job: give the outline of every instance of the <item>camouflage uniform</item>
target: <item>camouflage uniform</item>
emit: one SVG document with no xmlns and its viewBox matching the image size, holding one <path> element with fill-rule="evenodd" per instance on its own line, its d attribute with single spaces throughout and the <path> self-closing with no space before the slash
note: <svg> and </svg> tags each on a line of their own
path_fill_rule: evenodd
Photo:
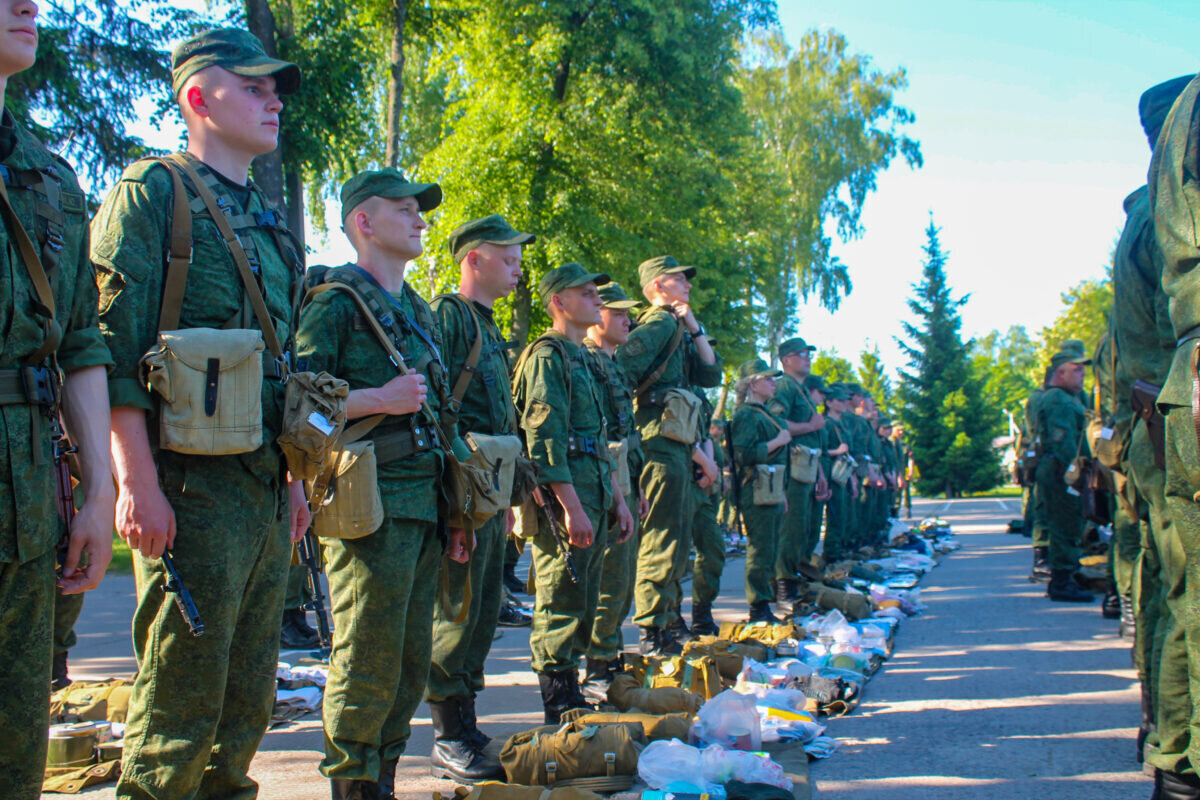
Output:
<svg viewBox="0 0 1200 800">
<path fill-rule="evenodd" d="M 1046 390 L 1039 404 L 1039 419 L 1038 428 L 1042 442 L 1042 451 L 1037 470 L 1038 491 L 1044 500 L 1049 531 L 1049 558 L 1052 571 L 1074 572 L 1079 567 L 1080 541 L 1083 530 L 1082 507 L 1078 493 L 1069 491 L 1063 479 L 1064 472 L 1078 454 L 1087 455 L 1086 444 L 1080 445 L 1084 435 L 1085 411 L 1077 396 L 1054 385 Z"/>
<path fill-rule="evenodd" d="M 843 421 L 850 415 L 848 411 L 837 418 L 827 412 L 827 425 L 822 431 L 822 444 L 824 451 L 822 464 L 830 478 L 829 482 L 831 497 L 826 504 L 826 519 L 823 555 L 826 562 L 831 563 L 841 559 L 852 546 L 851 537 L 853 533 L 849 530 L 850 482 L 840 485 L 831 479 L 834 461 L 828 454 L 850 440 Z M 827 399 L 845 399 L 846 395 L 840 387 L 830 386 L 826 394 Z M 856 480 L 852 475 L 850 481 Z"/>
<path fill-rule="evenodd" d="M 779 551 L 775 571 L 775 579 L 782 581 L 796 581 L 802 564 L 808 561 L 817 542 L 808 540 L 812 529 L 812 517 L 816 512 L 815 483 L 802 483 L 796 480 L 789 480 L 787 486 L 787 510 L 780 531 Z M 766 405 L 772 414 L 786 422 L 805 423 L 818 413 L 802 381 L 785 372 L 778 380 L 775 396 Z M 795 435 L 789 447 L 821 450 L 821 430 Z"/>
<path fill-rule="evenodd" d="M 46 756 L 55 595 L 55 547 L 64 531 L 56 506 L 47 421 L 39 419 L 37 440 L 31 426 L 37 407 L 7 400 L 0 408 L 4 423 L 1 435 L 7 457 L 0 462 L 0 490 L 4 495 L 0 520 L 0 650 L 6 658 L 6 690 L 0 702 L 0 722 L 8 733 L 0 746 L 0 774 L 4 774 L 8 796 L 22 799 L 39 797 Z M 83 194 L 70 167 L 51 153 L 6 110 L 0 118 L 0 163 L 11 202 L 34 246 L 45 245 L 48 235 L 44 210 L 38 215 L 37 204 L 45 201 L 38 189 L 44 179 L 62 192 L 60 231 L 64 243 L 54 265 L 42 259 L 53 288 L 57 322 L 64 334 L 57 350 L 57 363 L 65 373 L 112 363 L 97 328 L 94 274 L 87 260 L 88 238 Z M 0 305 L 0 325 L 5 332 L 0 367 L 8 371 L 23 366 L 45 340 L 40 317 L 32 309 L 33 285 L 7 224 L 0 226 L 0 295 L 8 299 Z"/>
</svg>

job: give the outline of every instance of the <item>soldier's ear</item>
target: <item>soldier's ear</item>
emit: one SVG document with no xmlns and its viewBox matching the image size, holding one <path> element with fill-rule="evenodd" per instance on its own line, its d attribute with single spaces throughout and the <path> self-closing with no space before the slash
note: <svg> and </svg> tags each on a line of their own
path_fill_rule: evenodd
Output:
<svg viewBox="0 0 1200 800">
<path fill-rule="evenodd" d="M 199 117 L 205 118 L 210 116 L 211 112 L 204 97 L 203 91 L 198 85 L 193 85 L 186 90 L 184 101 L 188 109 L 194 114 Z"/>
</svg>

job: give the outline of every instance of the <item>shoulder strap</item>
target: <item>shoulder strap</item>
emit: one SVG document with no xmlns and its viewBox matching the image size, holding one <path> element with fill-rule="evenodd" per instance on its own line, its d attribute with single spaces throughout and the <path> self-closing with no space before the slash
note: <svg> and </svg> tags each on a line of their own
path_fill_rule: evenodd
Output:
<svg viewBox="0 0 1200 800">
<path fill-rule="evenodd" d="M 62 330 L 55 318 L 55 302 L 49 280 L 30 238 L 20 221 L 11 203 L 4 182 L 0 180 L 0 210 L 15 241 L 19 252 L 29 274 L 35 293 L 35 311 L 43 317 L 42 324 L 45 336 L 41 345 L 29 358 L 27 364 L 32 365 L 40 363 L 56 350 L 62 338 Z"/>
<path fill-rule="evenodd" d="M 558 352 L 564 363 L 564 377 L 569 399 L 572 394 L 573 371 L 564 345 L 558 338 L 544 333 L 526 347 L 522 353 L 514 370 L 514 374 L 519 375 L 528 358 L 542 346 L 550 346 Z"/>
<path fill-rule="evenodd" d="M 776 418 L 764 409 L 756 405 L 747 404 L 747 407 L 759 413 L 774 425 L 780 431 L 784 430 L 784 426 L 779 423 Z"/>
<path fill-rule="evenodd" d="M 171 177 L 173 186 L 173 204 L 168 266 L 165 279 L 158 327 L 159 331 L 177 330 L 192 254 L 192 217 L 188 206 L 185 189 L 179 173 L 166 158 L 154 157 L 155 161 L 162 163 Z"/>
<path fill-rule="evenodd" d="M 262 332 L 265 342 L 277 360 L 282 364 L 284 360 L 284 352 L 261 292 L 255 279 L 245 250 L 213 194 L 184 154 L 174 153 L 160 160 L 182 171 L 187 176 L 212 217 L 234 261 Z M 182 290 L 178 296 L 182 300 Z"/>
<path fill-rule="evenodd" d="M 474 326 L 474 338 L 465 363 L 454 384 L 451 394 L 456 408 L 460 406 L 463 398 L 476 373 L 482 350 L 482 331 L 476 312 L 471 306 L 471 301 L 467 298 L 460 294 L 443 294 L 434 299 L 444 299 L 452 302 L 462 310 L 471 320 Z"/>
<path fill-rule="evenodd" d="M 634 393 L 635 398 L 639 398 L 654 385 L 666 370 L 669 363 L 682 342 L 683 332 L 684 327 L 682 321 L 673 316 L 676 323 L 676 330 L 667 349 L 666 354 L 658 366 L 637 388 Z"/>
</svg>

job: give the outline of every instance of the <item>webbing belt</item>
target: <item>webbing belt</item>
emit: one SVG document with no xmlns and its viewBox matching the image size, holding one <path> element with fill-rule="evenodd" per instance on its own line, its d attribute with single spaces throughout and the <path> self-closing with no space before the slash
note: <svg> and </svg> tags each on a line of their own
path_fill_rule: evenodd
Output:
<svg viewBox="0 0 1200 800">
<path fill-rule="evenodd" d="M 58 397 L 56 374 L 49 367 L 26 367 L 15 369 L 0 369 L 0 405 L 27 405 L 53 408 L 57 406 Z"/>
<path fill-rule="evenodd" d="M 568 453 L 580 453 L 594 456 L 598 458 L 602 455 L 598 445 L 598 439 L 594 437 L 585 437 L 572 433 L 568 433 Z M 607 459 L 607 450 L 605 445 L 604 456 Z"/>
<path fill-rule="evenodd" d="M 382 464 L 406 458 L 419 453 L 440 447 L 440 443 L 436 431 L 424 426 L 419 425 L 409 430 L 401 430 L 374 437 L 374 450 L 377 463 Z"/>
</svg>

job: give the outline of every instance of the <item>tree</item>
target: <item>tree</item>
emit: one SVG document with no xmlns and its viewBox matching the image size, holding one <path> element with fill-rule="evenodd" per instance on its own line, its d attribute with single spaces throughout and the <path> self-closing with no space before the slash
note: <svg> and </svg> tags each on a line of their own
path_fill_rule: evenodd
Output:
<svg viewBox="0 0 1200 800">
<path fill-rule="evenodd" d="M 990 445 L 998 420 L 989 417 L 982 396 L 982 388 L 969 360 L 972 343 L 961 339 L 961 311 L 967 297 L 954 298 L 945 271 L 948 254 L 941 249 L 938 229 L 931 218 L 926 234 L 925 256 L 921 283 L 914 285 L 915 295 L 907 301 L 916 321 L 903 323 L 907 341 L 897 340 L 909 361 L 908 369 L 902 371 L 898 396 L 901 417 L 905 425 L 920 477 L 918 488 L 923 494 L 944 493 L 948 498 L 960 496 L 963 492 L 984 490 L 996 485 L 1000 477 L 998 457 Z"/>
<path fill-rule="evenodd" d="M 1113 291 L 1110 267 L 1103 279 L 1088 279 L 1080 282 L 1061 295 L 1062 309 L 1054 321 L 1040 331 L 1035 373 L 1043 372 L 1063 341 L 1069 339 L 1083 340 L 1087 353 L 1091 353 L 1108 327 L 1108 318 L 1112 307 Z M 1041 381 L 1040 373 L 1036 380 Z"/>
<path fill-rule="evenodd" d="M 1035 344 L 1023 326 L 1013 326 L 1005 333 L 993 331 L 975 341 L 972 351 L 973 370 L 983 386 L 983 396 L 990 416 L 1001 418 L 1004 412 L 1019 413 L 1032 391 L 1041 384 L 1044 366 L 1040 364 Z"/>
<path fill-rule="evenodd" d="M 857 382 L 871 395 L 882 412 L 888 411 L 892 407 L 893 391 L 891 379 L 887 376 L 878 345 L 873 343 L 871 350 L 864 349 L 860 354 L 860 361 L 857 371 Z"/>
<path fill-rule="evenodd" d="M 822 376 L 827 384 L 838 382 L 855 382 L 855 373 L 850 361 L 838 355 L 836 349 L 828 352 L 821 351 L 814 360 L 813 358 L 811 369 L 812 373 Z"/>
</svg>

